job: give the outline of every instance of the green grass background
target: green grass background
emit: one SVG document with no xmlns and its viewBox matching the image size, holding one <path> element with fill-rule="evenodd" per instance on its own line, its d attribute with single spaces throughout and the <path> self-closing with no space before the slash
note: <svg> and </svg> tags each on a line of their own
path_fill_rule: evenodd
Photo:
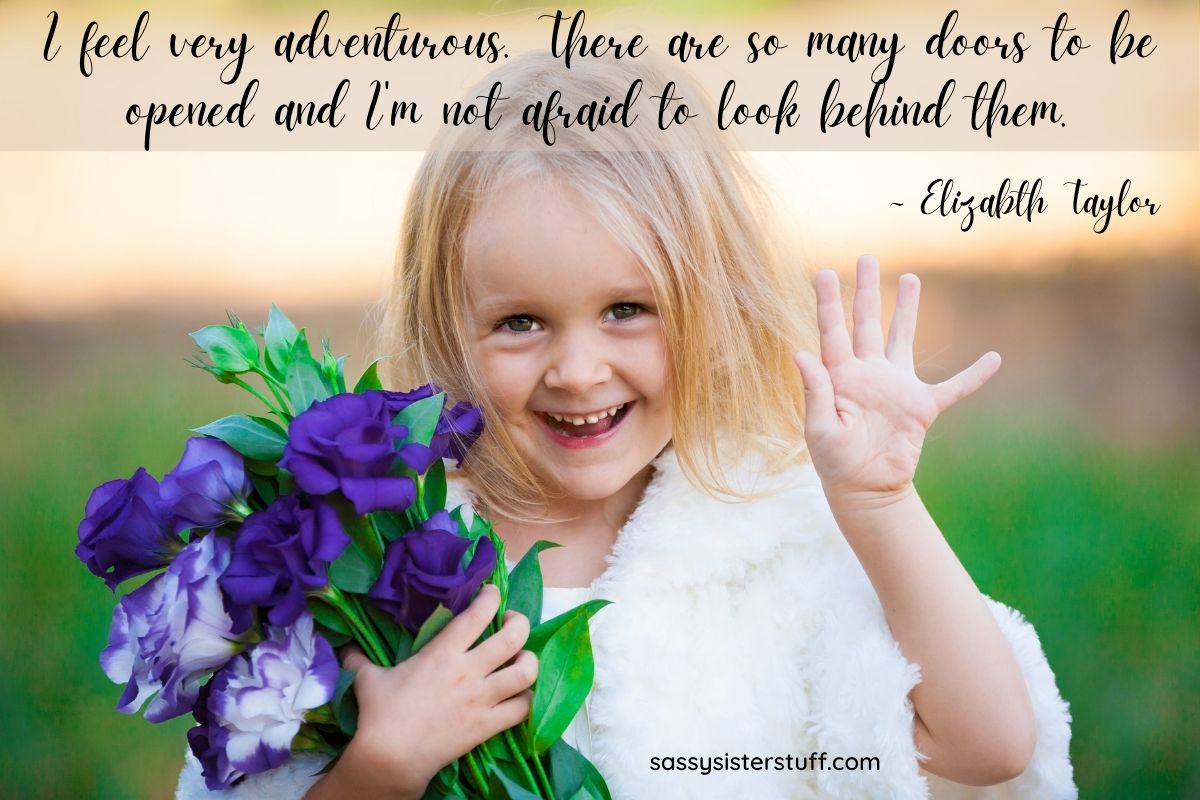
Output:
<svg viewBox="0 0 1200 800">
<path fill-rule="evenodd" d="M 917 485 L 963 562 L 984 592 L 1023 611 L 1036 627 L 1074 718 L 1071 752 L 1082 797 L 1200 797 L 1200 750 L 1194 713 L 1200 706 L 1198 632 L 1200 541 L 1200 449 L 1193 440 L 1157 447 L 1112 444 L 1061 419 L 1022 418 L 1020 405 L 1004 412 L 966 403 L 940 420 L 926 448 Z M 183 333 L 219 319 L 214 313 L 189 312 L 150 320 L 122 319 L 0 326 L 0 509 L 0 565 L 0 710 L 2 795 L 17 798 L 170 798 L 185 749 L 186 718 L 157 726 L 112 711 L 121 689 L 104 678 L 96 659 L 106 640 L 114 596 L 73 557 L 77 525 L 91 487 L 144 465 L 158 477 L 175 462 L 190 428 L 253 406 L 253 401 L 183 364 L 192 347 Z M 335 352 L 355 352 L 353 315 L 303 315 L 313 332 L 335 331 Z M 353 358 L 346 372 L 353 380 L 364 365 Z"/>
</svg>

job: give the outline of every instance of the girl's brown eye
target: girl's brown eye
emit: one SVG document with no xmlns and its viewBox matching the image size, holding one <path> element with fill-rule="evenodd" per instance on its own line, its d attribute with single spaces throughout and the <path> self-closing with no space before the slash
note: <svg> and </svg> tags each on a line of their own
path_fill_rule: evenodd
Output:
<svg viewBox="0 0 1200 800">
<path fill-rule="evenodd" d="M 531 327 L 512 327 L 513 322 L 520 326 L 528 326 L 532 324 L 532 319 L 527 316 L 515 316 L 507 318 L 500 323 L 498 327 L 504 328 L 509 331 L 519 333 L 530 332 Z"/>
<path fill-rule="evenodd" d="M 610 307 L 616 314 L 618 319 L 628 319 L 636 316 L 641 307 L 634 303 L 621 303 Z"/>
</svg>

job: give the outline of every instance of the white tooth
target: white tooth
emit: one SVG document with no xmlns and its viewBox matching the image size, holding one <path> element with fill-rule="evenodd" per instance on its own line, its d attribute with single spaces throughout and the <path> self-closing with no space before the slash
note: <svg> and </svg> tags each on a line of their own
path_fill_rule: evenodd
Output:
<svg viewBox="0 0 1200 800">
<path fill-rule="evenodd" d="M 586 420 L 582 417 L 574 417 L 569 420 L 573 425 L 580 426 L 585 424 Z"/>
<path fill-rule="evenodd" d="M 553 413 L 547 412 L 548 416 L 549 416 L 556 421 L 562 422 L 564 418 L 559 415 Z"/>
<path fill-rule="evenodd" d="M 599 421 L 605 415 L 593 415 L 586 417 L 586 423 L 593 424 Z"/>
</svg>

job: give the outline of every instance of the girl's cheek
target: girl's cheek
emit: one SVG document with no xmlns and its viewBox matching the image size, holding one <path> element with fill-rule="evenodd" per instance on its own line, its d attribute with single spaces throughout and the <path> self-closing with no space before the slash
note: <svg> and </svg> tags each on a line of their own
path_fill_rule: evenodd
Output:
<svg viewBox="0 0 1200 800">
<path fill-rule="evenodd" d="M 536 385 L 536 370 L 529 358 L 511 353 L 494 352 L 485 354 L 477 363 L 489 394 L 504 410 L 506 414 L 518 414 L 523 408 Z"/>
</svg>

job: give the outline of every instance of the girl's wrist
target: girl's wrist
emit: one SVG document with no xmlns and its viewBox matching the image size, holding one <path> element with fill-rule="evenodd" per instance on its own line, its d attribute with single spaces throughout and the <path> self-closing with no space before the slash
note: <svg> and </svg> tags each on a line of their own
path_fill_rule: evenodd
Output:
<svg viewBox="0 0 1200 800">
<path fill-rule="evenodd" d="M 314 788 L 315 794 L 311 790 L 305 800 L 325 800 L 329 798 L 381 797 L 391 800 L 420 800 L 429 783 L 397 767 L 395 748 L 379 749 L 368 736 L 355 736 L 342 754 L 337 764 Z"/>
<path fill-rule="evenodd" d="M 862 524 L 870 525 L 903 514 L 909 513 L 914 507 L 922 504 L 914 485 L 910 482 L 903 486 L 885 490 L 871 490 L 851 489 L 823 484 L 823 488 L 831 510 L 840 523 L 844 520 L 851 523 L 856 527 Z"/>
</svg>

